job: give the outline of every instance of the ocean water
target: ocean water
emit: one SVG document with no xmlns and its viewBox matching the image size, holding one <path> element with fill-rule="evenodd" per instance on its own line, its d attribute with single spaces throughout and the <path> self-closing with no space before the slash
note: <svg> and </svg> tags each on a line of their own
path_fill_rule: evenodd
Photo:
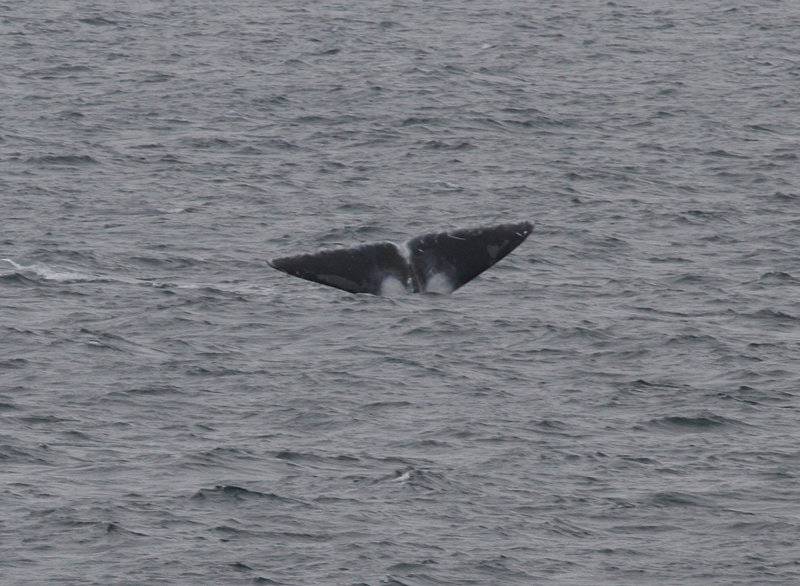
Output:
<svg viewBox="0 0 800 586">
<path fill-rule="evenodd" d="M 0 5 L 0 580 L 4 584 L 393 584 L 790 584 L 800 580 L 800 7 L 780 0 L 675 2 L 340 2 L 19 2 Z M 537 222 L 533 235 L 504 261 L 452 295 L 357 296 L 284 275 L 266 264 L 271 257 L 462 227 L 528 219 Z"/>
</svg>

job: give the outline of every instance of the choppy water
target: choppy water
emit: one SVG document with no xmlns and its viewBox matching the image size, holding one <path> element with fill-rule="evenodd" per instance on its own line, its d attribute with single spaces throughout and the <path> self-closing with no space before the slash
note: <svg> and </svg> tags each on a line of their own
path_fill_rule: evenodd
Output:
<svg viewBox="0 0 800 586">
<path fill-rule="evenodd" d="M 0 6 L 0 442 L 0 575 L 4 584 L 743 584 L 800 582 L 800 265 L 800 9 L 792 2 L 402 2 L 34 2 Z M 451 296 L 419 295 L 392 299 L 350 294 L 288 277 L 268 268 L 266 258 L 329 246 L 413 236 L 426 231 L 522 219 L 537 221 L 533 235 L 505 261 Z"/>
</svg>

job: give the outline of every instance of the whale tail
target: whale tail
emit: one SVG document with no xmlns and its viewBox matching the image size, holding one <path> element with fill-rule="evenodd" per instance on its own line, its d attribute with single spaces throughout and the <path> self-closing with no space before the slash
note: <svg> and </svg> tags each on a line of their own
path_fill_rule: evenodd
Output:
<svg viewBox="0 0 800 586">
<path fill-rule="evenodd" d="M 386 294 L 395 291 L 449 293 L 459 288 L 505 257 L 525 240 L 533 229 L 533 223 L 525 221 L 488 227 L 461 229 L 418 236 L 401 245 L 386 241 L 274 259 L 269 261 L 270 266 L 291 275 L 354 293 Z"/>
</svg>

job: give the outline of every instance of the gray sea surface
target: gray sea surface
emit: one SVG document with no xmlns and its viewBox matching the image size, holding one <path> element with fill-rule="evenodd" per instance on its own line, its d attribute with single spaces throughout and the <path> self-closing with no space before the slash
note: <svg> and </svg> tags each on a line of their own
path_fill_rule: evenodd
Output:
<svg viewBox="0 0 800 586">
<path fill-rule="evenodd" d="M 790 584 L 800 581 L 800 4 L 786 0 L 455 2 L 71 1 L 10 0 L 0 10 L 0 584 L 279 584 L 283 585 Z M 399 241 L 427 232 L 531 219 L 537 226 L 527 241 L 503 261 L 452 295 L 357 296 L 273 271 L 268 258 L 387 239 Z"/>
</svg>

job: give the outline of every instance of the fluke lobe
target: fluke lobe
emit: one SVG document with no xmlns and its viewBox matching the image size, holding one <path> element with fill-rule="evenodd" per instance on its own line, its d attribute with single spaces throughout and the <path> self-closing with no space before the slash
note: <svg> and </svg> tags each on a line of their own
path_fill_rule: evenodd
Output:
<svg viewBox="0 0 800 586">
<path fill-rule="evenodd" d="M 424 292 L 449 293 L 459 288 L 502 259 L 523 242 L 533 230 L 533 223 L 524 221 L 487 227 L 459 229 L 445 232 L 426 234 L 413 238 L 400 245 L 387 241 L 365 244 L 352 247 L 324 250 L 314 253 L 278 258 L 269 261 L 270 266 L 291 275 L 354 293 L 367 293 L 377 295 L 389 295 L 404 292 Z"/>
</svg>

